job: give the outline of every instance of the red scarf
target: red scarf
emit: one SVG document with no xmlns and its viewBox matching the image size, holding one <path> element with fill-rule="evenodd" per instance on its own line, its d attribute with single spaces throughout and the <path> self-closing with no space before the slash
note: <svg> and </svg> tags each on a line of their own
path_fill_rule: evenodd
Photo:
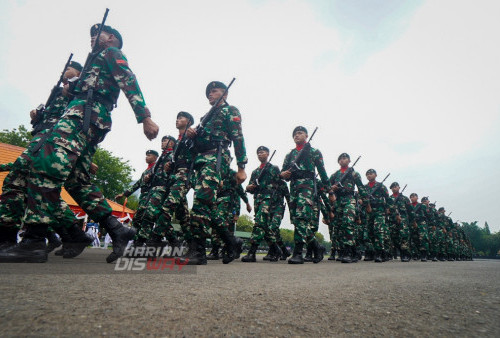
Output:
<svg viewBox="0 0 500 338">
<path fill-rule="evenodd" d="M 412 202 L 412 206 L 415 207 L 418 203 L 419 202 Z"/>
<path fill-rule="evenodd" d="M 370 188 L 373 188 L 374 186 L 377 182 L 375 181 L 371 182 L 368 183 L 368 184 Z"/>
<path fill-rule="evenodd" d="M 344 167 L 341 167 L 340 170 L 343 175 L 345 172 L 348 168 L 348 166 Z"/>
<path fill-rule="evenodd" d="M 178 141 L 181 141 L 183 136 L 183 133 L 180 133 L 178 137 Z"/>
<path fill-rule="evenodd" d="M 399 193 L 393 193 L 393 197 L 397 198 L 399 195 Z"/>
<path fill-rule="evenodd" d="M 153 162 L 149 164 L 148 165 L 147 170 L 151 169 L 155 164 L 157 162 Z"/>
<path fill-rule="evenodd" d="M 264 168 L 264 166 L 268 163 L 261 163 L 260 168 L 259 166 L 260 169 Z"/>
<path fill-rule="evenodd" d="M 296 148 L 297 151 L 301 151 L 303 148 L 305 144 L 306 143 L 299 145 L 297 143 Z"/>
</svg>

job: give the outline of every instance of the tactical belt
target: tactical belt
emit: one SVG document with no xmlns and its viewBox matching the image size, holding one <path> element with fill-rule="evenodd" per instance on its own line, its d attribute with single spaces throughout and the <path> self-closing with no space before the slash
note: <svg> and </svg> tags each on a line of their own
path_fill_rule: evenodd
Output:
<svg viewBox="0 0 500 338">
<path fill-rule="evenodd" d="M 291 178 L 292 180 L 301 179 L 314 179 L 315 176 L 313 172 L 305 170 L 298 170 L 293 172 L 292 173 Z"/>
<path fill-rule="evenodd" d="M 95 92 L 93 92 L 92 99 L 93 102 L 98 102 L 104 105 L 108 112 L 112 111 L 116 102 L 112 100 L 108 97 Z M 85 100 L 87 100 L 88 96 L 88 92 L 84 92 L 80 93 L 77 93 L 75 96 L 76 99 Z"/>
<path fill-rule="evenodd" d="M 341 197 L 350 196 L 354 196 L 354 191 L 348 190 L 342 190 L 342 189 L 336 192 L 337 196 Z"/>
<path fill-rule="evenodd" d="M 211 142 L 201 145 L 197 145 L 196 148 L 198 152 L 199 153 L 203 155 L 212 153 L 217 152 L 220 143 L 223 149 L 227 150 L 230 144 L 230 142 L 226 141 L 211 141 Z"/>
</svg>

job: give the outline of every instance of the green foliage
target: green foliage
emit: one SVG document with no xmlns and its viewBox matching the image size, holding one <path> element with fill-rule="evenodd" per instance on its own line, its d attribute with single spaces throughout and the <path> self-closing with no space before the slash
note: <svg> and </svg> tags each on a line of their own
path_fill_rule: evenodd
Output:
<svg viewBox="0 0 500 338">
<path fill-rule="evenodd" d="M 32 138 L 30 131 L 29 132 L 23 124 L 18 127 L 11 130 L 5 129 L 0 132 L 0 142 L 9 144 L 21 147 L 27 147 L 27 146 Z"/>
<path fill-rule="evenodd" d="M 294 246 L 294 234 L 293 230 L 287 229 L 280 229 L 280 234 L 285 245 L 290 246 Z"/>
<path fill-rule="evenodd" d="M 102 148 L 98 148 L 92 160 L 96 164 L 99 166 L 97 174 L 92 177 L 92 181 L 101 191 L 106 198 L 110 199 L 114 199 L 114 196 L 123 192 L 129 187 L 132 181 L 132 172 L 135 170 L 130 166 L 129 161 L 125 161 L 121 158 L 113 156 L 111 152 Z"/>
<path fill-rule="evenodd" d="M 236 231 L 252 232 L 253 227 L 254 223 L 249 215 L 240 215 L 236 223 Z"/>
<path fill-rule="evenodd" d="M 132 195 L 128 197 L 126 206 L 131 209 L 133 210 L 137 210 L 139 204 L 139 200 L 137 196 L 133 195 Z M 122 202 L 123 204 L 123 201 Z"/>
<path fill-rule="evenodd" d="M 493 258 L 497 257 L 500 249 L 500 232 L 492 234 L 486 221 L 484 228 L 480 228 L 477 224 L 477 220 L 473 222 L 462 222 L 463 229 L 469 238 L 475 251 L 479 256 L 483 256 Z"/>
</svg>

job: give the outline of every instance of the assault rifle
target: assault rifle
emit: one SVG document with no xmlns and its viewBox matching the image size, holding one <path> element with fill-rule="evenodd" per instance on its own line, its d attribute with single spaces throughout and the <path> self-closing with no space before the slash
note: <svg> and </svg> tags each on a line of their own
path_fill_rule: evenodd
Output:
<svg viewBox="0 0 500 338">
<path fill-rule="evenodd" d="M 88 55 L 82 70 L 80 77 L 73 82 L 71 86 L 73 89 L 78 87 L 85 75 L 89 70 L 90 66 L 94 59 L 102 50 L 99 45 L 99 41 L 101 33 L 108 15 L 109 10 L 110 9 L 106 8 L 104 16 L 96 35 L 94 44 L 91 51 Z M 89 88 L 87 92 L 86 104 L 84 108 L 83 123 L 82 132 L 87 133 L 90 126 L 91 113 L 93 102 L 93 88 Z"/>
<path fill-rule="evenodd" d="M 359 156 L 351 167 L 348 168 L 340 179 L 340 180 L 335 184 L 339 186 L 337 187 L 343 188 L 343 183 L 347 177 L 348 175 L 348 174 L 352 173 L 354 167 L 361 157 L 362 156 Z"/>
<path fill-rule="evenodd" d="M 373 195 L 383 186 L 383 184 L 388 177 L 389 177 L 390 173 L 386 175 L 382 182 L 378 183 L 374 189 L 369 193 L 367 197 L 368 203 L 366 209 L 367 212 L 370 213 L 372 212 L 372 206 L 371 208 L 370 200 L 373 199 Z"/>
<path fill-rule="evenodd" d="M 402 190 L 395 199 L 394 201 L 394 205 L 396 213 L 396 215 L 400 217 L 399 208 L 398 210 L 397 203 L 402 195 L 407 186 L 407 184 L 405 184 L 404 188 Z"/>
<path fill-rule="evenodd" d="M 453 213 L 451 212 L 446 216 L 448 217 Z"/>
<path fill-rule="evenodd" d="M 303 147 L 299 152 L 297 156 L 294 161 L 290 164 L 290 166 L 287 170 L 293 173 L 299 170 L 300 170 L 299 165 L 304 159 L 309 152 L 311 147 L 310 141 L 311 142 L 315 134 L 318 129 L 318 127 L 316 127 L 308 141 L 308 142 L 305 143 Z"/>
<path fill-rule="evenodd" d="M 262 169 L 259 175 L 256 179 L 256 184 L 257 186 L 261 185 L 259 183 L 261 178 L 266 171 L 267 171 L 268 165 L 270 165 L 273 157 L 276 151 L 277 150 L 274 150 L 269 160 Z"/>
<path fill-rule="evenodd" d="M 35 125 L 42 116 L 45 110 L 52 102 L 55 98 L 57 94 L 60 89 L 60 86 L 64 79 L 64 75 L 72 59 L 74 53 L 70 53 L 70 55 L 66 63 L 56 84 L 52 89 L 48 98 L 45 104 L 40 104 L 36 109 L 36 120 L 34 124 L 34 128 L 36 126 Z"/>
</svg>

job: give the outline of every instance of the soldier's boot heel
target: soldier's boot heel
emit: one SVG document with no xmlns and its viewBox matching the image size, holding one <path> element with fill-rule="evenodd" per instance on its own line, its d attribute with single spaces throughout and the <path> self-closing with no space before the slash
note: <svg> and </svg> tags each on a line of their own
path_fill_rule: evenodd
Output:
<svg viewBox="0 0 500 338">
<path fill-rule="evenodd" d="M 303 247 L 303 243 L 296 243 L 295 246 L 292 258 L 291 257 L 288 261 L 289 264 L 304 264 L 304 259 L 302 256 Z"/>
<path fill-rule="evenodd" d="M 9 248 L 14 245 L 17 244 L 17 238 L 18 228 L 14 225 L 10 225 L 8 226 L 1 226 L 0 229 L 0 250 L 4 249 Z"/>
<path fill-rule="evenodd" d="M 219 254 L 220 246 L 217 244 L 213 244 L 211 251 L 207 256 L 207 260 L 219 260 Z"/>
<path fill-rule="evenodd" d="M 320 245 L 318 241 L 315 238 L 312 243 L 313 255 L 313 263 L 317 264 L 318 263 L 322 261 L 324 257 L 324 247 Z"/>
<path fill-rule="evenodd" d="M 270 260 L 271 262 L 275 262 L 279 261 L 280 257 L 281 257 L 282 253 L 279 247 L 276 243 L 272 243 L 270 247 L 271 247 L 272 255 Z"/>
<path fill-rule="evenodd" d="M 48 256 L 47 252 L 46 239 L 47 226 L 44 225 L 30 226 L 25 233 L 23 239 L 20 243 L 7 247 L 0 251 L 0 263 L 43 263 L 47 261 Z"/>
<path fill-rule="evenodd" d="M 122 256 L 124 251 L 127 246 L 128 242 L 134 238 L 136 231 L 134 228 L 128 228 L 122 225 L 118 220 L 118 219 L 111 215 L 110 215 L 100 222 L 101 226 L 104 227 L 109 234 L 112 240 L 112 244 L 113 250 L 106 259 L 107 263 L 112 263 Z"/>
<path fill-rule="evenodd" d="M 83 231 L 77 223 L 74 223 L 71 227 L 66 230 L 66 234 L 63 235 L 63 245 L 62 254 L 63 258 L 67 259 L 76 257 L 82 253 L 87 246 L 93 242 L 93 238 L 88 234 Z M 67 234 L 67 240 L 65 235 Z"/>
<path fill-rule="evenodd" d="M 258 246 L 258 244 L 256 243 L 252 243 L 251 247 L 248 252 L 247 255 L 243 256 L 241 259 L 242 262 L 256 262 L 256 253 Z"/>
<path fill-rule="evenodd" d="M 374 259 L 374 252 L 372 251 L 366 251 L 364 261 L 373 261 Z"/>
<path fill-rule="evenodd" d="M 236 249 L 235 255 L 235 259 L 239 259 L 241 256 L 242 251 L 243 253 L 243 240 L 241 238 L 237 237 L 235 237 Z"/>
<path fill-rule="evenodd" d="M 333 261 L 331 260 L 335 260 L 335 250 L 332 246 L 330 253 L 330 257 L 329 255 L 328 260 Z"/>
<path fill-rule="evenodd" d="M 313 256 L 312 258 L 313 253 L 312 242 L 307 245 L 307 247 L 306 254 L 304 258 L 303 257 L 304 262 L 312 262 L 313 260 Z"/>
<path fill-rule="evenodd" d="M 346 247 L 343 251 L 342 258 L 341 262 L 344 263 L 352 263 L 353 261 L 351 248 L 350 247 Z"/>
<path fill-rule="evenodd" d="M 283 243 L 280 247 L 282 255 L 281 253 L 280 261 L 281 260 L 286 261 L 289 256 L 290 258 L 291 254 L 287 248 Z"/>
<path fill-rule="evenodd" d="M 234 260 L 236 256 L 236 241 L 235 236 L 228 232 L 225 232 L 221 237 L 225 245 L 225 249 L 224 251 L 222 260 L 223 264 L 228 264 Z"/>
<path fill-rule="evenodd" d="M 420 256 L 420 260 L 423 262 L 427 262 L 427 253 L 426 251 L 422 251 Z"/>
<path fill-rule="evenodd" d="M 63 243 L 52 229 L 47 232 L 47 238 L 48 242 L 47 249 L 47 253 L 49 253 L 51 252 L 62 245 Z"/>
<path fill-rule="evenodd" d="M 374 259 L 374 262 L 378 263 L 382 263 L 384 261 L 382 255 L 382 251 L 378 250 L 380 251 L 376 251 Z"/>
</svg>

